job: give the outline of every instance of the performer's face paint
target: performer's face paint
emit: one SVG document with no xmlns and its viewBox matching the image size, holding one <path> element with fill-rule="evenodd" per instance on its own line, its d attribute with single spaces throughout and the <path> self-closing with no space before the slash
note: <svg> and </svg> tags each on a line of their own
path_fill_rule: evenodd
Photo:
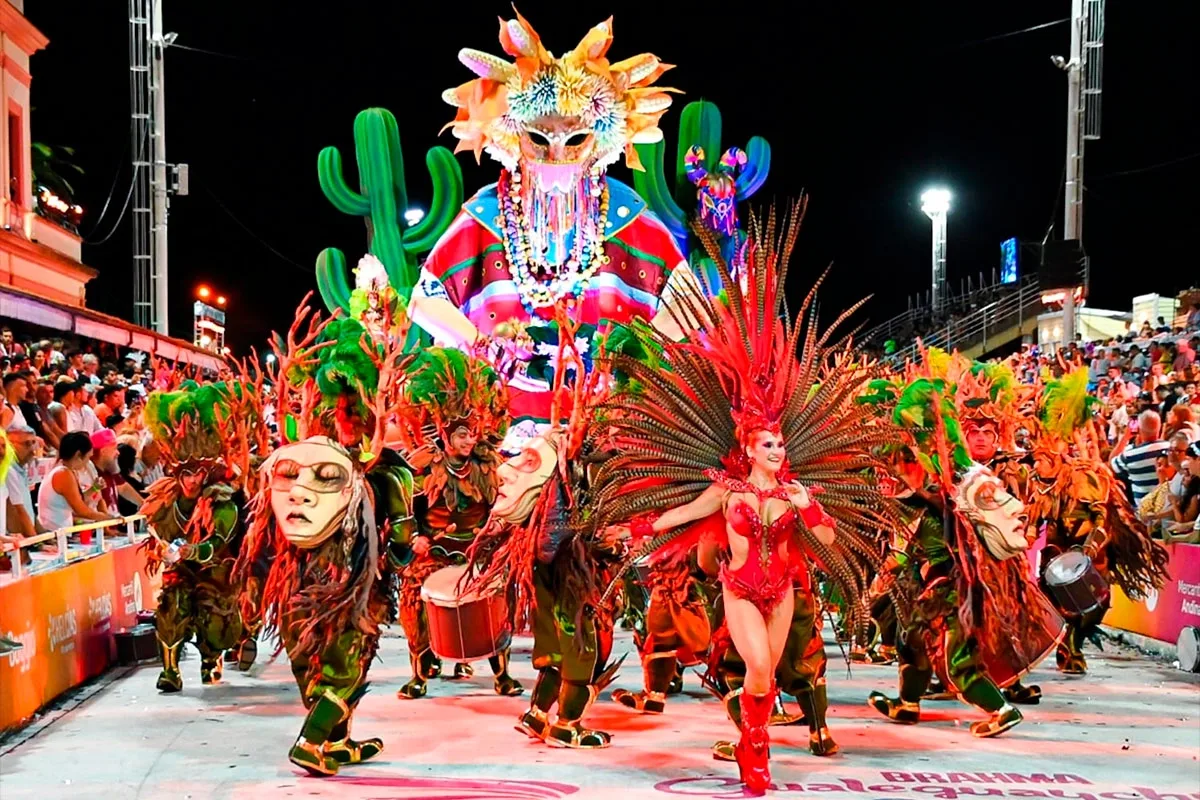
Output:
<svg viewBox="0 0 1200 800">
<path fill-rule="evenodd" d="M 973 460 L 982 463 L 989 463 L 997 454 L 999 434 L 994 425 L 986 423 L 973 423 L 964 426 L 967 444 L 970 456 Z"/>
<path fill-rule="evenodd" d="M 778 473 L 782 468 L 786 460 L 786 448 L 782 436 L 776 432 L 765 430 L 761 430 L 752 435 L 750 444 L 746 447 L 745 451 L 751 465 L 772 474 Z"/>
<path fill-rule="evenodd" d="M 178 480 L 183 497 L 193 500 L 199 497 L 203 489 L 206 475 L 206 470 L 200 467 L 190 467 L 184 466 L 178 474 Z"/>
<path fill-rule="evenodd" d="M 277 525 L 291 543 L 302 548 L 316 547 L 328 538 L 342 521 L 350 501 L 353 488 L 353 464 L 344 451 L 332 446 L 322 436 L 281 448 L 274 454 L 270 467 L 271 506 Z"/>
<path fill-rule="evenodd" d="M 557 465 L 557 451 L 553 443 L 542 435 L 531 440 L 519 455 L 502 463 L 497 470 L 501 482 L 492 512 L 497 519 L 518 523 L 523 522 L 531 510 L 540 490 L 553 473 Z"/>
<path fill-rule="evenodd" d="M 480 437 L 468 425 L 459 425 L 451 431 L 446 449 L 447 454 L 456 459 L 465 459 L 470 457 Z"/>
<path fill-rule="evenodd" d="M 958 497 L 967 516 L 973 521 L 989 552 L 998 559 L 1002 560 L 1019 555 L 1027 550 L 1028 542 L 1025 535 L 1026 519 L 1024 504 L 1008 492 L 1003 483 L 988 470 L 978 469 L 967 476 L 965 485 L 959 488 Z"/>
</svg>

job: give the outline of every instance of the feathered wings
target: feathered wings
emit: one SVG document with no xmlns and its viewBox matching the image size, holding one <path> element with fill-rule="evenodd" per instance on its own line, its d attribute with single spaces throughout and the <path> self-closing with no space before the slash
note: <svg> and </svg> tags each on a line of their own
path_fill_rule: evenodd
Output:
<svg viewBox="0 0 1200 800">
<path fill-rule="evenodd" d="M 838 525 L 836 545 L 826 548 L 805 530 L 803 544 L 853 601 L 864 595 L 880 552 L 879 536 L 889 537 L 897 522 L 894 510 L 877 488 L 874 449 L 889 440 L 892 430 L 874 420 L 872 411 L 852 401 L 876 375 L 875 366 L 855 356 L 838 329 L 861 304 L 854 305 L 823 330 L 815 322 L 815 286 L 802 303 L 795 323 L 784 318 L 783 286 L 803 211 L 802 201 L 781 221 L 772 210 L 764 221 L 752 216 L 736 281 L 713 236 L 698 226 L 697 232 L 722 276 L 723 291 L 711 298 L 693 286 L 685 290 L 673 312 L 680 327 L 688 333 L 687 342 L 677 343 L 650 329 L 637 332 L 670 369 L 623 355 L 612 356 L 611 366 L 638 384 L 638 393 L 613 396 L 603 407 L 610 426 L 601 433 L 619 452 L 597 470 L 590 503 L 599 527 L 689 503 L 713 483 L 705 471 L 720 470 L 739 476 L 739 428 L 778 427 L 786 441 L 790 475 L 821 489 L 821 502 Z M 651 543 L 659 547 L 672 537 L 668 533 Z"/>
</svg>

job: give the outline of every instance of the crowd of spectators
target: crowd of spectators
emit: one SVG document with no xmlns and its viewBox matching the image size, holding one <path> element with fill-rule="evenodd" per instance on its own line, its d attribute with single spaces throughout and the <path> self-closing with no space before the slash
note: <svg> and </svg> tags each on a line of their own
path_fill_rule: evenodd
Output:
<svg viewBox="0 0 1200 800">
<path fill-rule="evenodd" d="M 25 343 L 16 342 L 11 328 L 0 328 L 0 429 L 4 430 L 16 458 L 6 478 L 7 500 L 6 530 L 0 532 L 0 544 L 86 522 L 106 520 L 134 514 L 142 503 L 146 487 L 163 474 L 159 448 L 145 428 L 142 412 L 147 395 L 154 384 L 154 368 L 136 353 L 114 364 L 57 339 Z M 53 541 L 43 546 L 53 550 Z"/>
<path fill-rule="evenodd" d="M 1146 524 L 1163 540 L 1200 544 L 1200 360 L 1200 305 L 1194 305 L 1183 327 L 1173 327 L 1161 316 L 1155 325 L 1147 322 L 1135 329 L 1128 322 L 1124 336 L 1088 342 L 1080 340 L 1052 353 L 1027 344 L 1010 361 L 1019 378 L 1028 383 L 1047 376 L 1059 377 L 1069 370 L 1086 367 L 1102 437 L 1102 450 Z"/>
</svg>

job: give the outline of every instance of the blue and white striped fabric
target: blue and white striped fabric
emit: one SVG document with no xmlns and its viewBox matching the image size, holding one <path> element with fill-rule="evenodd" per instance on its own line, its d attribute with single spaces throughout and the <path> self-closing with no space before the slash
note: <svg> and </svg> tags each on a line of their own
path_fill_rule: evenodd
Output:
<svg viewBox="0 0 1200 800">
<path fill-rule="evenodd" d="M 1128 477 L 1132 485 L 1132 499 L 1134 507 L 1158 485 L 1158 480 L 1155 464 L 1157 457 L 1166 455 L 1169 450 L 1169 442 L 1161 440 L 1147 443 L 1129 446 L 1111 460 L 1111 465 L 1115 473 L 1120 477 Z"/>
</svg>

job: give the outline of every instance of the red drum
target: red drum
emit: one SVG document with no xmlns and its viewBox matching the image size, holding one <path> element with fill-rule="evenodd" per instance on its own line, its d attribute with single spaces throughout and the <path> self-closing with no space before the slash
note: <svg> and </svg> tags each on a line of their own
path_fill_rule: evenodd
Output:
<svg viewBox="0 0 1200 800">
<path fill-rule="evenodd" d="M 449 566 L 435 572 L 426 579 L 421 591 L 429 623 L 431 649 L 438 657 L 452 661 L 466 662 L 484 659 L 496 655 L 509 647 L 512 635 L 510 616 L 502 585 L 469 592 L 460 596 L 458 585 L 467 570 L 467 566 Z"/>
<path fill-rule="evenodd" d="M 1070 550 L 1059 555 L 1049 562 L 1045 570 L 1044 579 L 1051 595 L 1060 611 L 1067 616 L 1083 616 L 1105 607 L 1109 600 L 1111 591 L 1108 583 L 1095 567 L 1087 554 L 1077 550 Z"/>
</svg>

